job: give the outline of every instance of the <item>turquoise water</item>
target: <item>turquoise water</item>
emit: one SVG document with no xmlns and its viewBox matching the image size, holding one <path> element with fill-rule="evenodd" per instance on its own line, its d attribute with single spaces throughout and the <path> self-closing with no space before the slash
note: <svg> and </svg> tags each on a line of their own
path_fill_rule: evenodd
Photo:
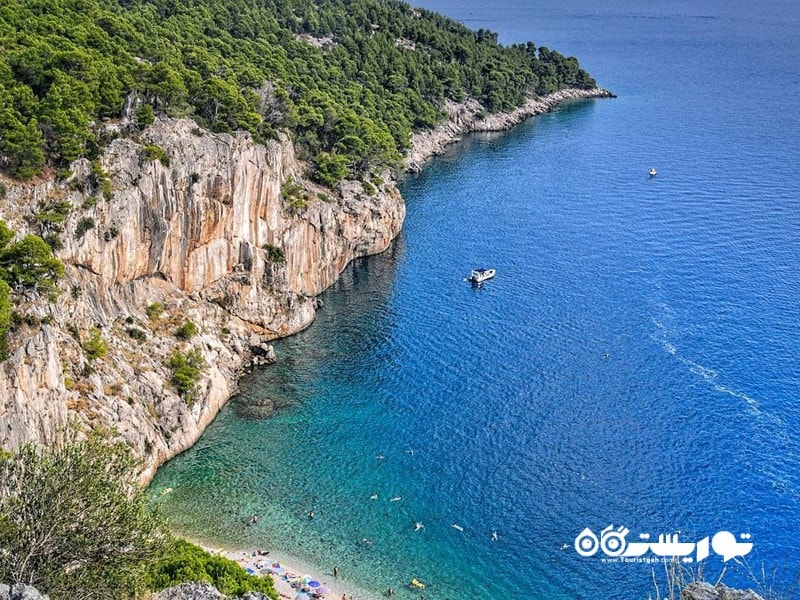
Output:
<svg viewBox="0 0 800 600">
<path fill-rule="evenodd" d="M 242 394 L 225 408 L 196 446 L 159 470 L 153 490 L 173 487 L 163 506 L 179 530 L 222 542 L 283 550 L 327 571 L 338 564 L 343 579 L 377 593 L 393 585 L 400 598 L 418 596 L 400 586 L 415 576 L 428 583 L 425 598 L 644 598 L 653 593 L 650 564 L 612 564 L 579 556 L 571 546 L 581 529 L 625 524 L 633 534 L 675 532 L 692 542 L 721 530 L 752 534 L 753 549 L 743 566 L 728 562 L 727 581 L 752 585 L 747 569 L 777 569 L 782 580 L 800 558 L 800 350 L 800 210 L 796 179 L 800 142 L 800 11 L 795 3 L 582 1 L 568 5 L 429 1 L 426 5 L 479 27 L 496 29 L 505 43 L 530 39 L 580 57 L 583 65 L 620 98 L 567 105 L 503 135 L 476 135 L 401 184 L 409 206 L 405 230 L 387 253 L 354 263 L 330 291 L 313 327 L 277 345 L 279 363 L 245 379 Z M 474 265 L 495 267 L 497 278 L 476 290 L 462 279 Z M 722 570 L 722 559 L 712 554 L 705 571 L 712 579 Z M 266 397 L 279 407 L 269 420 L 257 404 Z M 254 528 L 241 525 L 255 512 L 261 518 Z"/>
</svg>

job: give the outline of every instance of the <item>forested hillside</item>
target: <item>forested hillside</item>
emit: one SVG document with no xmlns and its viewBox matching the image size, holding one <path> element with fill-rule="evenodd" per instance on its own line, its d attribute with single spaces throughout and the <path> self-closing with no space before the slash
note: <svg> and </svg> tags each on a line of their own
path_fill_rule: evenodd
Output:
<svg viewBox="0 0 800 600">
<path fill-rule="evenodd" d="M 545 94 L 567 86 L 589 88 L 595 84 L 574 58 L 532 44 L 502 47 L 490 31 L 472 31 L 450 19 L 391 0 L 6 0 L 0 3 L 0 168 L 13 177 L 27 178 L 41 173 L 46 167 L 61 168 L 78 157 L 96 158 L 108 139 L 101 120 L 118 118 L 131 92 L 142 102 L 135 115 L 140 127 L 152 122 L 154 115 L 190 116 L 214 131 L 247 130 L 258 140 L 274 137 L 279 128 L 291 131 L 302 157 L 313 161 L 316 179 L 330 185 L 349 175 L 360 175 L 373 168 L 397 165 L 413 130 L 430 127 L 440 119 L 442 101 L 475 97 L 492 112 L 518 106 L 530 93 Z"/>
</svg>

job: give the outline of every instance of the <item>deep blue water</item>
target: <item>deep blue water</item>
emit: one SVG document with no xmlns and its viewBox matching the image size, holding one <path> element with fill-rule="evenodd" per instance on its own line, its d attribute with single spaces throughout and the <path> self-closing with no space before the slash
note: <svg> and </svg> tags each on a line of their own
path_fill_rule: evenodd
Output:
<svg viewBox="0 0 800 600">
<path fill-rule="evenodd" d="M 792 2 L 504 2 L 428 0 L 425 6 L 500 33 L 502 42 L 533 41 L 579 57 L 583 65 L 619 98 L 567 105 L 503 135 L 476 135 L 401 184 L 409 206 L 405 230 L 387 254 L 357 262 L 329 292 L 312 328 L 278 344 L 279 363 L 244 380 L 242 397 L 229 404 L 195 447 L 159 470 L 154 489 L 175 488 L 165 499 L 165 511 L 180 530 L 220 541 L 284 550 L 326 570 L 338 565 L 344 580 L 378 592 L 393 584 L 400 598 L 417 597 L 401 585 L 415 576 L 429 584 L 425 598 L 644 598 L 654 594 L 650 564 L 612 564 L 579 556 L 571 545 L 582 528 L 626 525 L 634 542 L 640 533 L 680 533 L 687 542 L 724 530 L 751 534 L 754 547 L 743 566 L 728 562 L 726 582 L 755 585 L 746 571 L 778 570 L 777 580 L 787 582 L 800 557 L 800 212 L 797 173 L 800 151 L 800 5 Z M 497 268 L 497 278 L 476 290 L 461 279 L 476 265 Z M 267 396 L 282 406 L 273 419 L 254 420 L 251 403 Z M 724 563 L 713 553 L 704 570 L 713 581 Z M 240 526 L 253 512 L 262 516 L 256 528 Z"/>
</svg>

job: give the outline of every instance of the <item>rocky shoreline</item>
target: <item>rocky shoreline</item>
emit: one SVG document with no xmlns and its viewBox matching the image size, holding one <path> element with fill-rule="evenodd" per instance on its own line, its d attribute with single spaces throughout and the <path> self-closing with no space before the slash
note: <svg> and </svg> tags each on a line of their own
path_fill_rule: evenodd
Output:
<svg viewBox="0 0 800 600">
<path fill-rule="evenodd" d="M 447 147 L 460 141 L 463 135 L 474 132 L 496 132 L 507 131 L 530 117 L 550 112 L 563 102 L 572 100 L 616 97 L 612 92 L 600 87 L 588 89 L 567 88 L 542 97 L 532 97 L 523 105 L 509 112 L 490 113 L 477 101 L 473 99 L 458 103 L 449 100 L 445 102 L 444 110 L 448 116 L 448 120 L 431 130 L 414 134 L 411 143 L 411 148 L 406 157 L 406 169 L 411 172 L 419 172 L 426 161 L 432 157 L 443 153 Z"/>
</svg>

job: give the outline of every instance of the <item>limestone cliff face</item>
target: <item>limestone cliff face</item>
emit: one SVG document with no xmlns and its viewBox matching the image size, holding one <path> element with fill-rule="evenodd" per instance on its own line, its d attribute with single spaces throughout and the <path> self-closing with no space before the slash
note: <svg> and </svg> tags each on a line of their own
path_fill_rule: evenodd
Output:
<svg viewBox="0 0 800 600">
<path fill-rule="evenodd" d="M 134 137 L 124 136 L 110 143 L 101 161 L 113 184 L 110 199 L 101 199 L 87 161 L 77 161 L 67 181 L 50 179 L 30 184 L 7 183 L 6 199 L 0 203 L 0 216 L 18 231 L 42 232 L 35 214 L 54 201 L 68 201 L 73 206 L 60 234 L 64 246 L 56 255 L 68 266 L 60 297 L 53 303 L 32 297 L 18 307 L 21 313 L 37 317 L 12 335 L 12 355 L 0 368 L 0 443 L 9 448 L 28 440 L 49 441 L 49 436 L 73 414 L 91 426 L 115 428 L 147 463 L 145 478 L 159 465 L 193 443 L 235 389 L 237 376 L 252 354 L 267 352 L 267 341 L 298 331 L 312 322 L 315 296 L 332 284 L 352 259 L 385 250 L 401 228 L 405 212 L 403 201 L 391 180 L 369 196 L 358 182 L 345 182 L 335 191 L 319 188 L 303 179 L 303 164 L 295 158 L 292 144 L 285 139 L 258 146 L 246 134 L 228 135 L 200 131 L 190 120 L 163 120 Z M 197 349 L 207 364 L 191 403 L 181 398 L 170 381 L 169 355 Z M 98 329 L 108 351 L 92 361 L 82 347 Z M 184 342 L 175 336 L 176 329 L 188 318 L 199 326 L 199 334 Z M 164 160 L 152 160 L 144 148 L 155 145 L 164 151 Z M 166 308 L 161 315 L 147 315 L 146 309 L 157 302 Z M 281 197 L 289 181 L 297 184 L 290 198 Z"/>
<path fill-rule="evenodd" d="M 97 171 L 85 160 L 74 163 L 69 177 L 25 183 L 4 180 L 7 191 L 0 203 L 0 216 L 20 233 L 59 234 L 64 247 L 57 252 L 67 271 L 60 296 L 53 302 L 32 295 L 21 299 L 16 311 L 23 316 L 11 337 L 12 354 L 0 366 L 0 446 L 11 449 L 28 440 L 50 443 L 55 432 L 72 417 L 91 427 L 104 427 L 115 431 L 146 461 L 142 479 L 148 479 L 159 465 L 193 444 L 233 392 L 241 370 L 270 356 L 269 341 L 296 332 L 314 320 L 314 297 L 333 283 L 351 259 L 384 251 L 401 228 L 406 209 L 393 181 L 381 182 L 371 196 L 359 182 L 345 182 L 335 191 L 319 188 L 303 178 L 304 167 L 287 138 L 258 146 L 245 134 L 211 134 L 188 120 L 162 120 L 140 133 L 108 124 L 106 134 L 123 133 L 109 145 L 100 161 L 110 177 L 111 194 L 103 194 Z M 613 96 L 604 89 L 564 90 L 543 98 L 535 98 L 513 112 L 487 115 L 476 101 L 446 104 L 449 119 L 437 128 L 414 135 L 406 164 L 411 171 L 470 131 L 501 131 L 570 99 Z M 170 356 L 197 351 L 206 364 L 191 401 L 181 397 L 171 381 Z M 63 224 L 47 224 L 40 214 L 55 202 L 68 202 L 71 208 Z M 200 326 L 198 335 L 183 341 L 174 333 L 188 319 Z M 104 355 L 91 360 L 87 344 L 93 337 L 102 339 Z"/>
</svg>

